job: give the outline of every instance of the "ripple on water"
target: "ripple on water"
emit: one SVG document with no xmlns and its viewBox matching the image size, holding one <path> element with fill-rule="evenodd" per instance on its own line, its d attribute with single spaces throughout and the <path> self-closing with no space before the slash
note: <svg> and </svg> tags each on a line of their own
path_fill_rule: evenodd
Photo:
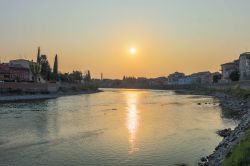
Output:
<svg viewBox="0 0 250 166">
<path fill-rule="evenodd" d="M 18 165 L 25 166 L 34 164 L 51 165 L 123 165 L 127 166 L 136 165 L 173 165 L 177 163 L 186 163 L 193 166 L 198 161 L 200 157 L 210 154 L 214 148 L 221 140 L 215 133 L 218 129 L 227 128 L 233 128 L 236 124 L 232 119 L 226 119 L 221 117 L 221 108 L 217 105 L 216 107 L 212 105 L 197 105 L 198 102 L 215 102 L 212 98 L 204 96 L 184 95 L 176 95 L 171 91 L 135 90 L 111 89 L 113 90 L 104 89 L 104 92 L 92 95 L 85 95 L 64 97 L 56 99 L 44 101 L 0 104 L 0 156 L 0 163 L 4 162 L 7 165 Z"/>
</svg>

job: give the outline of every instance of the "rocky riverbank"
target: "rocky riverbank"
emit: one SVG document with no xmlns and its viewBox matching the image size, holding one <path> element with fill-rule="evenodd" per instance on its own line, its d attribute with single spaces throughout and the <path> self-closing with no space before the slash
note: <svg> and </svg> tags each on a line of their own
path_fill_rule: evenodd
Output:
<svg viewBox="0 0 250 166">
<path fill-rule="evenodd" d="M 54 99 L 59 97 L 75 95 L 88 94 L 96 93 L 101 92 L 103 91 L 99 90 L 87 90 L 85 91 L 76 91 L 62 92 L 47 94 L 27 94 L 17 95 L 13 94 L 9 95 L 0 95 L 0 103 L 9 102 L 27 101 L 41 100 Z"/>
<path fill-rule="evenodd" d="M 235 97 L 222 93 L 215 92 L 211 94 L 209 94 L 220 100 L 221 106 L 226 113 L 225 114 L 229 113 L 229 114 L 233 116 L 237 116 L 240 118 L 238 126 L 233 130 L 228 133 L 216 148 L 212 154 L 206 157 L 203 157 L 199 163 L 199 165 L 204 166 L 219 166 L 224 160 L 232 151 L 233 147 L 239 143 L 245 136 L 247 128 L 248 130 L 250 119 L 250 101 L 246 99 L 241 99 L 237 97 Z"/>
</svg>

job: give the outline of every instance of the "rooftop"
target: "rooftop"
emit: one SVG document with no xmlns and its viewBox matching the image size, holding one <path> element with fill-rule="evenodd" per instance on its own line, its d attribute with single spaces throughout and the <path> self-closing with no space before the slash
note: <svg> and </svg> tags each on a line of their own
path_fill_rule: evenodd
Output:
<svg viewBox="0 0 250 166">
<path fill-rule="evenodd" d="M 227 62 L 229 63 L 221 64 L 221 66 L 234 65 L 235 65 L 235 62 Z"/>
<path fill-rule="evenodd" d="M 247 52 L 240 54 L 240 58 L 242 56 L 250 56 L 250 52 Z"/>
<path fill-rule="evenodd" d="M 31 62 L 29 60 L 23 59 L 18 59 L 14 60 L 10 60 L 10 62 L 18 62 L 18 61 Z"/>
</svg>

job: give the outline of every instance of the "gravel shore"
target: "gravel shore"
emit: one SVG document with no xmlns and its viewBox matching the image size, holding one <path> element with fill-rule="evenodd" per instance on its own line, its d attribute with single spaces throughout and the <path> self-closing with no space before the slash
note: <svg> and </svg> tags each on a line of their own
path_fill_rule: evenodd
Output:
<svg viewBox="0 0 250 166">
<path fill-rule="evenodd" d="M 241 117 L 238 125 L 229 135 L 225 137 L 215 149 L 213 153 L 210 155 L 201 159 L 201 162 L 199 162 L 199 165 L 204 166 L 219 166 L 224 160 L 229 153 L 231 153 L 233 148 L 243 139 L 244 139 L 247 128 L 248 130 L 250 119 L 250 101 L 227 95 L 223 93 L 213 93 L 215 94 L 211 95 L 220 100 L 221 104 L 221 107 L 225 110 L 229 110 L 232 114 L 236 114 Z"/>
<path fill-rule="evenodd" d="M 27 101 L 40 100 L 54 99 L 59 97 L 75 95 L 88 94 L 97 93 L 102 91 L 100 90 L 88 90 L 90 91 L 73 92 L 61 92 L 53 94 L 37 94 L 27 95 L 29 94 L 21 95 L 0 95 L 0 103 L 9 102 Z"/>
</svg>

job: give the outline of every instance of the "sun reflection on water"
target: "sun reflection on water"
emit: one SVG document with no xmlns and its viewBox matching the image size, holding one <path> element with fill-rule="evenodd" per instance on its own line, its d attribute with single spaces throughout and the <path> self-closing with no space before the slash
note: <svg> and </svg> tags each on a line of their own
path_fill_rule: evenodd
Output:
<svg viewBox="0 0 250 166">
<path fill-rule="evenodd" d="M 139 149 L 136 147 L 136 135 L 138 128 L 139 122 L 139 118 L 138 114 L 139 112 L 137 108 L 138 97 L 138 93 L 137 92 L 129 91 L 127 94 L 126 98 L 127 102 L 127 116 L 126 125 L 128 130 L 129 150 L 130 155 Z"/>
</svg>

